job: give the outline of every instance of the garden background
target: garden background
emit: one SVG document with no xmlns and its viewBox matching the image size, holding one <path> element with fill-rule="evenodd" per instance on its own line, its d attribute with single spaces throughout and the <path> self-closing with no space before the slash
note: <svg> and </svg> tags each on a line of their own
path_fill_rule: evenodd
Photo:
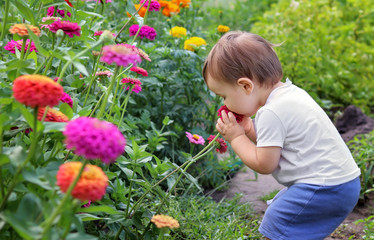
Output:
<svg viewBox="0 0 374 240">
<path fill-rule="evenodd" d="M 284 69 L 284 75 L 311 94 L 335 122 L 347 106 L 354 105 L 373 118 L 374 108 L 373 74 L 374 64 L 374 2 L 370 0 L 300 0 L 204 1 L 200 0 L 144 1 L 20 0 L 1 0 L 0 73 L 0 239 L 261 239 L 257 229 L 261 218 L 253 212 L 249 204 L 239 204 L 240 194 L 231 200 L 216 202 L 204 195 L 204 189 L 224 190 L 228 186 L 226 181 L 242 167 L 241 162 L 216 134 L 215 123 L 222 101 L 207 89 L 201 74 L 202 65 L 209 50 L 227 29 L 249 31 L 260 35 L 274 43 L 283 43 L 276 49 Z M 374 187 L 373 166 L 374 131 L 347 142 L 362 172 L 361 203 L 372 196 Z M 374 210 L 370 216 L 362 220 L 364 227 L 360 237 L 370 239 L 374 236 L 373 223 Z"/>
</svg>

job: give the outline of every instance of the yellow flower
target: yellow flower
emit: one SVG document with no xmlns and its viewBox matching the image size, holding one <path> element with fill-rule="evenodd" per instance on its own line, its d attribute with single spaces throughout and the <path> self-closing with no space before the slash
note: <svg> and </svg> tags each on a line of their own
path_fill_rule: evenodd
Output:
<svg viewBox="0 0 374 240">
<path fill-rule="evenodd" d="M 184 45 L 184 49 L 192 51 L 194 51 L 199 47 L 207 44 L 205 40 L 203 38 L 197 37 L 192 37 L 186 40 L 185 39 Z"/>
<path fill-rule="evenodd" d="M 217 28 L 218 32 L 225 33 L 229 31 L 231 29 L 227 26 L 223 25 L 219 25 Z"/>
<path fill-rule="evenodd" d="M 174 27 L 169 31 L 170 35 L 174 36 L 172 37 L 181 38 L 182 36 L 186 36 L 187 35 L 187 31 L 186 28 L 182 27 L 181 27 L 175 26 L 177 27 Z"/>
<path fill-rule="evenodd" d="M 157 227 L 158 228 L 179 228 L 179 224 L 178 221 L 173 218 L 169 216 L 160 214 L 161 215 L 154 215 L 151 220 Z"/>
</svg>

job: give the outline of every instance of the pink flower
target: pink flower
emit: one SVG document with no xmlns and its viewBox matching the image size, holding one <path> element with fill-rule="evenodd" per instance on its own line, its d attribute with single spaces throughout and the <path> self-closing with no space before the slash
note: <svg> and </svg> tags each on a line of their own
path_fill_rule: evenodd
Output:
<svg viewBox="0 0 374 240">
<path fill-rule="evenodd" d="M 51 24 L 49 29 L 50 31 L 55 33 L 60 29 L 67 35 L 72 38 L 75 35 L 79 36 L 81 35 L 80 30 L 81 32 L 81 27 L 76 23 L 75 23 L 68 21 L 56 21 Z"/>
<path fill-rule="evenodd" d="M 139 33 L 138 36 L 143 39 L 144 37 L 152 41 L 154 40 L 157 35 L 157 34 L 154 28 L 151 27 L 146 25 L 143 25 L 141 28 Z M 129 28 L 130 36 L 135 36 L 139 28 L 139 25 L 135 24 Z"/>
<path fill-rule="evenodd" d="M 222 153 L 221 154 L 226 152 L 227 150 L 227 145 L 224 139 L 221 138 L 217 138 L 216 141 L 216 147 L 217 145 L 216 152 Z M 214 135 L 210 135 L 207 139 L 209 142 L 210 143 L 215 137 Z"/>
<path fill-rule="evenodd" d="M 119 66 L 123 66 L 126 67 L 131 64 L 135 66 L 137 65 L 136 64 L 141 62 L 141 58 L 140 57 L 134 49 L 125 45 L 119 44 L 115 45 L 108 45 L 103 47 L 102 56 L 99 60 L 108 64 L 112 64 L 113 62 Z"/>
<path fill-rule="evenodd" d="M 127 47 L 132 48 L 139 56 L 148 61 L 151 62 L 151 60 L 148 55 L 149 54 L 147 54 L 142 50 L 139 48 L 135 47 L 135 46 L 124 43 L 118 45 L 123 45 Z"/>
<path fill-rule="evenodd" d="M 73 150 L 76 155 L 82 156 L 88 159 L 101 159 L 101 161 L 107 164 L 113 163 L 124 151 L 126 140 L 118 128 L 114 124 L 94 118 L 84 117 L 80 117 L 71 121 L 67 124 L 64 132 L 63 133 L 66 137 L 66 144 L 67 149 Z"/>
<path fill-rule="evenodd" d="M 69 94 L 68 94 L 64 92 L 60 100 L 61 102 L 66 103 L 72 108 L 73 108 L 73 101 Z"/>
<path fill-rule="evenodd" d="M 242 121 L 244 116 L 240 114 L 235 113 L 228 109 L 226 105 L 224 105 L 220 107 L 217 112 L 218 112 L 217 116 L 222 118 L 221 113 L 224 110 L 226 113 L 231 112 L 233 113 L 236 118 L 237 122 L 241 122 Z"/>
<path fill-rule="evenodd" d="M 101 36 L 104 31 L 99 30 L 101 31 L 96 31 L 94 34 L 94 36 Z M 112 33 L 113 37 L 116 37 L 116 34 Z"/>
<path fill-rule="evenodd" d="M 151 4 L 149 8 L 149 11 L 159 11 L 161 7 L 160 3 L 156 0 L 151 0 Z M 143 7 L 148 8 L 148 4 L 149 0 L 142 0 L 140 2 L 140 4 L 143 4 L 144 1 L 146 1 L 146 2 Z"/>
<path fill-rule="evenodd" d="M 59 17 L 43 17 L 42 20 L 42 22 L 51 21 L 59 21 L 62 19 Z M 44 28 L 49 29 L 51 24 L 40 24 L 41 28 Z"/>
<path fill-rule="evenodd" d="M 65 18 L 65 12 L 64 10 L 58 10 L 60 9 L 56 8 L 56 13 L 54 14 L 55 9 L 54 6 L 52 6 L 48 8 L 47 12 L 47 16 L 53 17 L 55 14 L 55 17 L 57 12 L 62 18 Z M 71 13 L 67 11 L 66 12 L 67 12 L 67 16 L 70 17 L 71 17 Z"/>
<path fill-rule="evenodd" d="M 11 40 L 11 41 L 7 43 L 7 45 L 3 48 L 8 51 L 9 51 L 14 54 L 15 54 L 15 48 L 17 48 L 21 53 L 23 40 L 17 40 L 19 41 Z M 30 49 L 29 50 L 30 52 L 34 51 L 37 52 L 37 50 L 33 41 L 31 41 Z M 30 43 L 30 39 L 27 39 L 26 42 L 24 52 L 26 52 Z"/>
<path fill-rule="evenodd" d="M 120 81 L 125 84 L 124 89 L 127 86 L 126 90 L 128 91 L 129 90 L 131 85 L 133 85 L 132 93 L 133 92 L 138 93 L 142 90 L 141 85 L 142 84 L 140 80 L 132 78 L 124 78 Z"/>
<path fill-rule="evenodd" d="M 205 141 L 205 139 L 201 136 L 196 134 L 192 134 L 188 132 L 184 132 L 186 133 L 186 137 L 188 138 L 191 143 L 204 145 Z"/>
<path fill-rule="evenodd" d="M 59 77 L 56 77 L 53 79 L 56 83 L 58 81 Z M 62 79 L 59 81 L 62 82 Z"/>
<path fill-rule="evenodd" d="M 143 76 L 148 76 L 148 72 L 144 69 L 140 67 L 133 67 L 129 69 L 131 70 L 129 71 L 132 71 Z"/>
<path fill-rule="evenodd" d="M 95 76 L 105 76 L 109 77 L 113 75 L 113 73 L 109 71 L 99 71 L 101 72 L 97 72 L 96 71 Z"/>
</svg>

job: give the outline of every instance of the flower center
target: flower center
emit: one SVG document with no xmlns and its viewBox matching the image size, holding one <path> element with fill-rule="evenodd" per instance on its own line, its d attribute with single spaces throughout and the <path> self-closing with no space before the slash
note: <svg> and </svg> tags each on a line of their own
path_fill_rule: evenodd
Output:
<svg viewBox="0 0 374 240">
<path fill-rule="evenodd" d="M 192 135 L 193 139 L 198 140 L 200 139 L 200 136 L 196 135 L 197 134 L 193 134 L 193 137 Z"/>
</svg>

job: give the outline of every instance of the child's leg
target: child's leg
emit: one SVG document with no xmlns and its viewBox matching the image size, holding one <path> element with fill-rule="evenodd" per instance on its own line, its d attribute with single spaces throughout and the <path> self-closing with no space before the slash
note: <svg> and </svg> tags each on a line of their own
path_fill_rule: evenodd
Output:
<svg viewBox="0 0 374 240">
<path fill-rule="evenodd" d="M 333 186 L 321 186 L 306 184 L 296 184 L 292 186 L 281 196 L 272 203 L 267 209 L 259 230 L 265 236 L 273 240 L 284 240 L 288 239 L 297 240 L 314 240 L 323 239 L 329 235 L 334 231 L 353 209 L 357 202 L 360 192 L 360 182 L 358 177 L 356 179 L 341 185 Z"/>
</svg>

